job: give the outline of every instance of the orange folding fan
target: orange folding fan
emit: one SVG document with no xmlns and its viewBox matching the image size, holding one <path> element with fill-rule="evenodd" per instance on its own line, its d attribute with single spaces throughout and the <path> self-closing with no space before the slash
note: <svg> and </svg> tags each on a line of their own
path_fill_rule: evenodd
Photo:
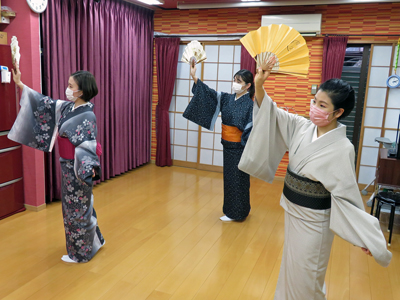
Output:
<svg viewBox="0 0 400 300">
<path fill-rule="evenodd" d="M 265 66 L 265 62 L 269 60 L 271 56 L 275 56 L 276 62 L 272 70 L 273 73 L 280 73 L 304 77 L 308 74 L 309 64 L 309 51 L 305 40 L 298 31 L 284 24 L 272 24 L 268 26 L 262 27 L 245 35 L 240 41 L 257 63 L 257 68 Z"/>
</svg>

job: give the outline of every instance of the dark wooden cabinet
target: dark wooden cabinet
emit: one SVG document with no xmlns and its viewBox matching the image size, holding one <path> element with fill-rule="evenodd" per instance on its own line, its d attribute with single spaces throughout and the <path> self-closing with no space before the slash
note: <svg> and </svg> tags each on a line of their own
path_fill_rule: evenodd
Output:
<svg viewBox="0 0 400 300">
<path fill-rule="evenodd" d="M 17 115 L 17 105 L 15 85 L 13 81 L 10 83 L 0 83 L 0 220 L 17 212 L 24 210 L 24 189 L 22 176 L 23 172 L 22 163 L 22 146 L 8 139 L 7 135 L 13 124 Z M 11 66 L 11 50 L 9 45 L 0 45 L 0 65 L 7 66 L 10 70 Z"/>
<path fill-rule="evenodd" d="M 388 149 L 380 149 L 377 174 L 377 183 L 383 185 L 397 186 L 400 187 L 400 159 L 392 158 L 387 157 L 388 153 Z"/>
</svg>

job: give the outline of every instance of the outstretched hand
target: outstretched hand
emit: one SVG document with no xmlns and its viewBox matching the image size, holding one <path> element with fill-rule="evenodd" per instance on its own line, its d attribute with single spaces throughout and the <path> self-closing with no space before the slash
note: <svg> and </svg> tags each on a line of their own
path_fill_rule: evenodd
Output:
<svg viewBox="0 0 400 300">
<path fill-rule="evenodd" d="M 15 63 L 15 65 L 13 69 L 11 70 L 13 75 L 13 79 L 16 85 L 18 85 L 20 88 L 22 84 L 21 79 L 21 74 L 18 63 Z"/>
<path fill-rule="evenodd" d="M 197 79 L 198 79 L 196 75 L 197 68 L 195 62 L 195 58 L 193 58 L 195 57 L 191 58 L 190 63 L 190 74 L 192 77 L 195 83 L 197 84 Z"/>
<path fill-rule="evenodd" d="M 362 251 L 366 254 L 370 256 L 372 256 L 372 254 L 369 250 L 365 248 L 361 248 Z"/>
<path fill-rule="evenodd" d="M 197 68 L 195 63 L 195 59 L 193 57 L 190 61 L 190 75 L 193 77 L 197 76 L 196 75 Z"/>
<path fill-rule="evenodd" d="M 257 71 L 254 82 L 256 87 L 258 86 L 262 86 L 269 76 L 270 76 L 272 69 L 274 66 L 276 62 L 276 60 L 275 56 L 271 56 L 273 57 L 270 57 L 269 62 L 265 61 Z"/>
</svg>

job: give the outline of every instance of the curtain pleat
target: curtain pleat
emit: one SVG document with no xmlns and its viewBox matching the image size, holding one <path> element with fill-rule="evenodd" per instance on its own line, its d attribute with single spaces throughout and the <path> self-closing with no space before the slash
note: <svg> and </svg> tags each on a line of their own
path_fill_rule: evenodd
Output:
<svg viewBox="0 0 400 300">
<path fill-rule="evenodd" d="M 322 82 L 334 78 L 340 78 L 342 72 L 345 54 L 347 45 L 348 37 L 346 36 L 335 36 L 333 37 L 324 37 L 323 50 L 323 57 L 322 78 Z"/>
<path fill-rule="evenodd" d="M 243 45 L 241 45 L 241 59 L 240 68 L 249 70 L 253 75 L 255 75 L 256 69 L 256 62 L 252 56 L 251 58 L 251 56 Z"/>
<path fill-rule="evenodd" d="M 156 61 L 157 75 L 158 93 L 159 97 L 156 109 L 156 136 L 157 140 L 156 161 L 156 166 L 171 166 L 172 164 L 170 140 L 170 135 L 169 116 L 168 112 L 171 101 L 176 75 L 180 38 L 155 38 L 156 54 Z"/>
<path fill-rule="evenodd" d="M 153 11 L 120 0 L 110 0 L 97 3 L 92 0 L 49 0 L 48 7 L 42 16 L 43 58 L 43 93 L 55 99 L 65 99 L 65 91 L 70 74 L 78 70 L 88 70 L 94 74 L 100 92 L 92 101 L 97 119 L 98 133 L 97 139 L 102 145 L 103 153 L 100 159 L 103 171 L 101 181 L 111 178 L 150 161 L 151 110 L 153 39 Z M 61 170 L 59 164 L 58 146 L 56 145 L 52 153 L 47 155 L 46 170 L 46 194 L 50 200 L 54 198 L 60 199 Z"/>
</svg>

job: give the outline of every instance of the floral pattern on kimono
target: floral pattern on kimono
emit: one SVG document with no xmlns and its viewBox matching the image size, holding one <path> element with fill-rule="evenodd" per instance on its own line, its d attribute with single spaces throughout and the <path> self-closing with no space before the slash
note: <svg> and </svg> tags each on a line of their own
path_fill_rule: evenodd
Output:
<svg viewBox="0 0 400 300">
<path fill-rule="evenodd" d="M 96 118 L 93 112 L 93 104 L 89 103 L 74 108 L 74 103 L 67 101 L 51 99 L 25 86 L 20 101 L 21 109 L 13 126 L 8 136 L 12 140 L 37 149 L 48 152 L 52 150 L 57 133 L 64 137 L 68 138 L 75 147 L 74 159 L 67 159 L 60 157 L 62 176 L 61 188 L 62 192 L 62 209 L 68 256 L 76 262 L 88 262 L 104 244 L 104 239 L 97 224 L 97 217 L 93 205 L 93 198 L 92 191 L 93 181 L 100 178 L 101 171 L 99 159 L 96 153 L 96 137 L 97 133 Z M 93 168 L 96 172 L 93 178 Z"/>
</svg>

